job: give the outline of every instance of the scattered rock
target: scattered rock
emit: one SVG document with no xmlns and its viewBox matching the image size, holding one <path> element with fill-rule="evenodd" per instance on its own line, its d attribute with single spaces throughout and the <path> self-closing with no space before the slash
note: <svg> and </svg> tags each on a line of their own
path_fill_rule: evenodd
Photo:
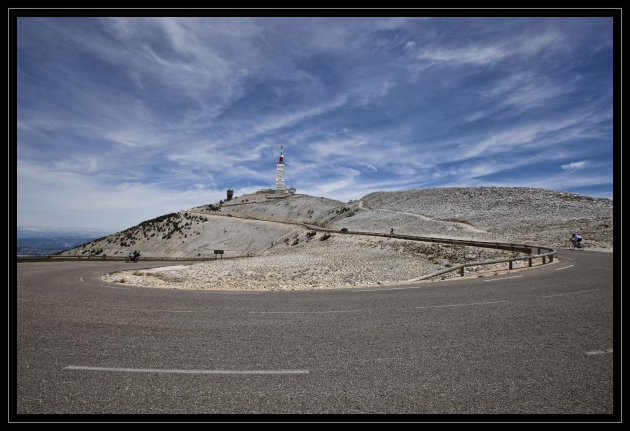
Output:
<svg viewBox="0 0 630 431">
<path fill-rule="evenodd" d="M 145 222 L 130 230 L 73 249 L 65 254 L 101 249 L 109 256 L 125 255 L 119 245 L 121 238 L 137 238 L 132 248 L 142 250 L 144 256 L 197 257 L 211 255 L 213 249 L 231 249 L 239 256 L 254 256 L 248 258 L 219 260 L 149 271 L 116 273 L 103 276 L 104 280 L 155 287 L 171 287 L 191 289 L 254 289 L 277 290 L 320 289 L 350 286 L 395 283 L 440 270 L 449 265 L 509 257 L 513 253 L 487 249 L 478 249 L 339 233 L 342 227 L 352 231 L 387 233 L 394 229 L 395 234 L 528 244 L 559 248 L 567 246 L 571 233 L 581 233 L 588 248 L 613 251 L 613 203 L 611 199 L 593 198 L 572 193 L 532 188 L 479 187 L 475 188 L 444 188 L 372 193 L 360 200 L 348 203 L 302 195 L 269 199 L 261 195 L 250 195 L 231 201 L 229 205 L 196 208 L 158 219 L 162 224 Z M 314 234 L 312 229 L 290 223 L 306 223 L 312 226 L 328 226 L 334 233 Z M 466 269 L 466 275 L 501 267 L 471 267 Z M 157 240 L 150 229 L 161 230 L 162 236 Z M 459 276 L 455 271 L 443 277 Z"/>
</svg>

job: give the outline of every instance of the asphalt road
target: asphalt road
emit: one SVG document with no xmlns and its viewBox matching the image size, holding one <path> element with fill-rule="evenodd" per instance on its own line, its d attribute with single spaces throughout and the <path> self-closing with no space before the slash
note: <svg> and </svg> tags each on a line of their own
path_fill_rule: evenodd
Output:
<svg viewBox="0 0 630 431">
<path fill-rule="evenodd" d="M 555 263 L 503 275 L 393 287 L 281 292 L 192 291 L 114 285 L 99 280 L 103 273 L 131 267 L 123 262 L 37 262 L 17 264 L 15 370 L 16 419 L 32 414 L 145 414 L 160 413 L 183 414 L 362 414 L 585 414 L 601 420 L 620 414 L 614 396 L 613 360 L 620 355 L 613 347 L 613 253 L 560 250 Z M 139 267 L 164 266 L 164 262 L 139 262 Z"/>
</svg>

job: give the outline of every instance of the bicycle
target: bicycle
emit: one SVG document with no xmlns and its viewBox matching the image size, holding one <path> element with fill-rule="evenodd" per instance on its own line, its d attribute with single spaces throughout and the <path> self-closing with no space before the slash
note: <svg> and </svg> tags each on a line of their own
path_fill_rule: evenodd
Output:
<svg viewBox="0 0 630 431">
<path fill-rule="evenodd" d="M 140 256 L 140 253 L 131 253 L 125 260 L 126 263 L 133 262 L 137 263 Z"/>
<path fill-rule="evenodd" d="M 582 249 L 582 251 L 585 247 L 584 241 L 570 240 L 569 248 L 572 249 Z"/>
</svg>

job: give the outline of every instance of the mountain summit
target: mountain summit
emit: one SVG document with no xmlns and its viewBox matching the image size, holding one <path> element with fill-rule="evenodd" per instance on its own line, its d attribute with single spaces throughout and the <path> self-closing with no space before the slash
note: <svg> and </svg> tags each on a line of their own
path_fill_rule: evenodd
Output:
<svg viewBox="0 0 630 431">
<path fill-rule="evenodd" d="M 573 193 L 536 188 L 514 187 L 474 187 L 470 188 L 436 188 L 372 193 L 358 200 L 346 203 L 331 199 L 300 194 L 275 194 L 271 191 L 263 191 L 234 198 L 229 201 L 201 206 L 161 216 L 141 223 L 124 231 L 98 239 L 66 251 L 61 255 L 124 256 L 136 249 L 145 257 L 214 258 L 214 250 L 223 250 L 226 257 L 259 255 L 272 248 L 282 247 L 309 231 L 309 225 L 339 231 L 343 228 L 353 231 L 387 233 L 393 229 L 396 234 L 521 243 L 558 247 L 565 247 L 572 233 L 580 233 L 591 248 L 613 249 L 613 201 L 605 198 L 594 198 Z"/>
</svg>

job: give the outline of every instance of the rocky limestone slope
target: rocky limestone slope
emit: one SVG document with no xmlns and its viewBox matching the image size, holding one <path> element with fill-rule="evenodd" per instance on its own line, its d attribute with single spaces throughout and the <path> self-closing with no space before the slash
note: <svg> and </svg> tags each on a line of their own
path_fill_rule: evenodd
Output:
<svg viewBox="0 0 630 431">
<path fill-rule="evenodd" d="M 126 230 L 91 242 L 60 253 L 63 256 L 93 256 L 126 257 L 132 250 L 139 250 L 144 257 L 197 258 L 214 258 L 214 250 L 224 250 L 223 257 L 232 257 L 249 256 L 262 252 L 300 228 L 292 225 L 231 217 L 217 213 L 207 214 L 201 212 L 181 211 L 146 221 Z"/>
<path fill-rule="evenodd" d="M 363 286 L 376 286 L 399 283 L 439 271 L 458 263 L 465 263 L 513 257 L 512 253 L 496 250 L 422 243 L 391 238 L 379 238 L 306 231 L 292 234 L 289 238 L 259 256 L 244 259 L 220 260 L 171 267 L 132 270 L 108 274 L 102 277 L 105 281 L 153 287 L 192 289 L 284 290 L 324 289 Z M 474 266 L 466 269 L 466 275 L 473 276 L 483 271 L 497 271 L 506 264 L 489 266 Z M 458 272 L 450 272 L 440 278 L 460 277 Z M 527 261 L 515 262 L 515 269 L 527 266 Z"/>
<path fill-rule="evenodd" d="M 402 282 L 460 264 L 515 257 L 513 252 L 408 241 L 394 238 L 346 235 L 338 232 L 343 228 L 354 231 L 398 234 L 521 243 L 561 248 L 566 246 L 571 232 L 583 234 L 589 249 L 613 251 L 613 201 L 544 189 L 480 187 L 431 189 L 373 193 L 357 201 L 345 203 L 330 199 L 300 195 L 252 194 L 218 204 L 206 205 L 156 218 L 122 232 L 70 250 L 66 254 L 125 255 L 130 248 L 140 249 L 145 256 L 184 257 L 212 257 L 213 249 L 225 249 L 229 256 L 252 256 L 244 259 L 227 259 L 163 268 L 125 271 L 102 276 L 107 281 L 155 287 L 197 289 L 252 289 L 259 290 L 314 289 L 378 285 Z M 466 268 L 466 274 L 472 277 L 505 269 L 506 263 L 489 266 L 475 266 Z M 312 226 L 325 226 L 333 232 L 316 232 Z M 440 278 L 458 277 L 458 273 L 450 272 Z M 526 266 L 526 261 L 518 261 L 515 268 Z M 312 227 L 296 225 L 303 222 Z"/>
<path fill-rule="evenodd" d="M 514 187 L 477 187 L 473 188 L 441 188 L 373 193 L 362 198 L 357 205 L 359 210 L 354 218 L 342 221 L 337 219 L 333 224 L 337 226 L 344 224 L 351 230 L 358 229 L 381 232 L 394 228 L 396 233 L 425 236 L 447 237 L 488 241 L 499 241 L 558 247 L 565 247 L 572 233 L 579 233 L 584 237 L 587 244 L 593 248 L 611 249 L 613 244 L 613 201 L 605 198 L 594 198 L 573 193 L 536 188 Z"/>
<path fill-rule="evenodd" d="M 572 232 L 581 233 L 590 249 L 613 249 L 613 202 L 609 199 L 598 199 L 571 193 L 532 188 L 478 187 L 474 188 L 442 188 L 372 193 L 359 200 L 347 203 L 325 198 L 302 195 L 278 195 L 258 193 L 243 196 L 228 202 L 197 207 L 152 219 L 119 233 L 93 241 L 62 253 L 68 255 L 124 256 L 134 249 L 142 251 L 143 256 L 204 258 L 213 257 L 215 248 L 225 250 L 225 257 L 258 255 L 281 244 L 291 236 L 304 235 L 308 229 L 290 223 L 303 223 L 339 230 L 345 227 L 351 231 L 387 233 L 393 228 L 396 234 L 521 243 L 565 248 Z"/>
</svg>

